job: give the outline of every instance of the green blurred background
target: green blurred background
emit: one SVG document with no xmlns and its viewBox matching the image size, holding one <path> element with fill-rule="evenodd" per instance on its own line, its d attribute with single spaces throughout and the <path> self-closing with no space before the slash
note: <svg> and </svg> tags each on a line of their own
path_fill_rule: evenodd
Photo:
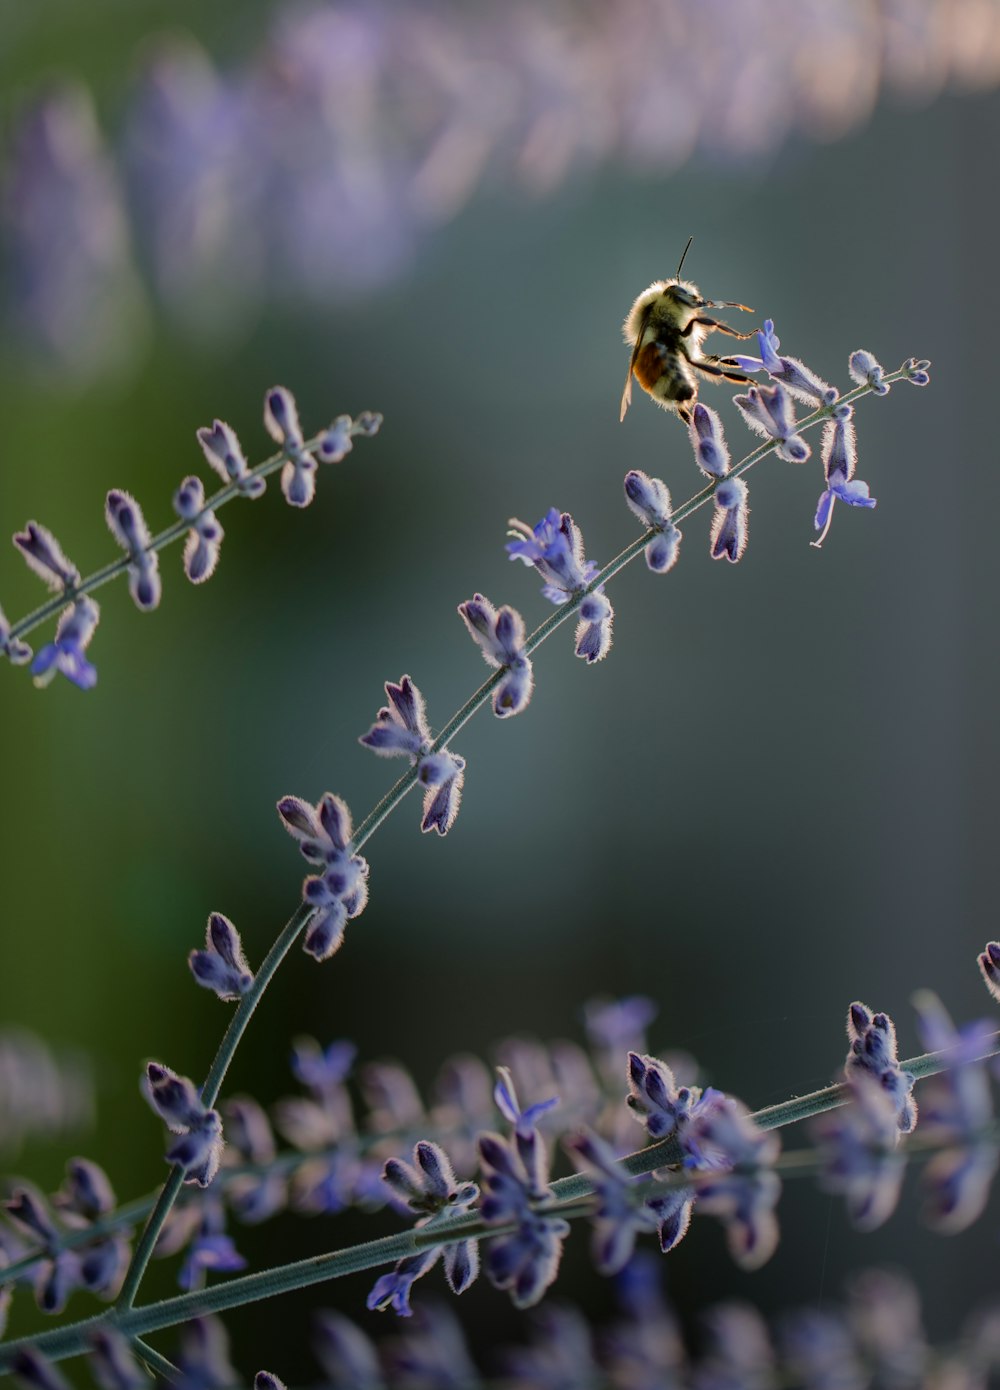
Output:
<svg viewBox="0 0 1000 1390">
<path fill-rule="evenodd" d="M 165 555 L 162 609 L 140 616 L 120 584 L 101 592 L 97 689 L 85 695 L 61 680 L 40 693 L 23 670 L 1 670 L 3 918 L 2 1018 L 92 1057 L 99 1113 L 95 1132 L 70 1142 L 106 1166 L 122 1199 L 152 1188 L 162 1176 L 162 1129 L 137 1094 L 145 1059 L 203 1076 L 226 1020 L 226 1007 L 193 986 L 184 961 L 212 909 L 230 915 L 256 963 L 294 906 L 303 868 L 273 809 L 278 795 L 340 792 L 360 818 L 396 774 L 358 745 L 388 680 L 412 673 L 439 727 L 486 673 L 454 610 L 477 589 L 521 609 L 530 628 L 549 611 L 533 577 L 503 553 L 506 518 L 570 509 L 599 562 L 635 535 L 620 480 L 634 466 L 663 477 L 680 501 L 700 486 L 682 428 L 642 396 L 620 426 L 617 407 L 627 359 L 618 324 L 641 287 L 671 273 L 687 235 L 696 237 L 685 269 L 709 296 L 742 300 L 776 321 L 783 347 L 844 388 L 848 352 L 864 345 L 890 369 L 910 354 L 934 359 L 931 389 L 898 388 L 858 409 L 859 470 L 880 502 L 875 512 L 840 510 L 824 550 L 809 549 L 821 470 L 769 460 L 750 476 L 750 547 L 738 568 L 710 562 L 704 514 L 687 523 L 679 568 L 663 579 L 634 566 L 614 584 L 615 644 L 607 662 L 588 670 L 561 632 L 539 654 L 533 704 L 509 726 L 480 715 L 456 742 L 469 764 L 462 814 L 445 842 L 419 835 L 417 801 L 407 801 L 370 845 L 372 901 L 335 959 L 321 968 L 296 951 L 267 995 L 233 1070 L 231 1086 L 268 1102 L 287 1090 L 291 1036 L 353 1037 L 363 1058 L 403 1058 L 423 1085 L 455 1050 L 485 1054 L 501 1035 L 580 1036 L 579 1006 L 595 994 L 646 992 L 660 1003 L 651 1046 L 693 1051 L 711 1081 L 758 1107 L 827 1083 L 843 1058 L 846 1005 L 856 997 L 896 1018 L 903 1056 L 920 1052 L 908 999 L 930 984 L 960 1020 L 990 1013 L 974 956 L 996 934 L 996 531 L 1000 501 L 992 442 L 999 95 L 946 89 L 884 101 L 838 141 L 794 133 L 748 160 L 703 150 L 670 172 L 606 154 L 539 191 L 498 172 L 449 217 L 423 226 L 396 265 L 356 292 L 312 297 L 257 280 L 249 299 L 200 337 L 134 276 L 142 307 L 114 367 L 82 373 L 46 367 L 23 350 L 11 281 L 0 337 L 0 521 L 9 534 L 33 517 L 50 527 L 85 574 L 113 554 L 101 502 L 112 485 L 133 491 L 158 530 L 182 475 L 206 471 L 193 432 L 218 414 L 236 428 L 251 461 L 270 451 L 260 420 L 264 389 L 280 381 L 295 391 L 307 433 L 342 411 L 381 410 L 384 431 L 320 477 L 316 504 L 298 514 L 271 488 L 259 503 L 228 506 L 220 570 L 201 590 L 184 582 L 177 551 Z M 770 1265 L 749 1277 L 730 1266 L 714 1223 L 698 1223 L 666 1270 L 684 1316 L 734 1291 L 766 1310 L 839 1293 L 851 1269 L 891 1261 L 912 1271 L 925 1292 L 930 1331 L 948 1338 L 972 1303 L 1000 1290 L 997 1202 L 969 1234 L 947 1241 L 920 1227 L 912 1185 L 898 1213 L 875 1235 L 853 1234 L 839 1202 L 790 1184 L 780 1211 L 784 1239 Z M 194 36 L 224 72 L 264 49 L 289 5 L 48 3 L 0 5 L 0 72 L 13 134 L 26 101 L 54 74 L 85 83 L 110 146 L 122 136 L 143 48 L 165 22 Z M 306 1379 L 308 1307 L 336 1305 L 379 1333 L 362 1278 L 231 1316 L 238 1365 Z M 284 1219 L 236 1238 L 252 1264 L 326 1250 L 396 1226 L 392 1219 Z M 558 1290 L 600 1317 L 611 1302 L 575 1235 Z M 519 1333 L 504 1297 L 484 1285 L 465 1297 L 466 1318 L 479 1340 Z M 0 601 L 11 619 L 39 602 L 39 584 L 10 550 L 0 565 Z M 30 1146 L 6 1164 L 46 1188 L 58 1183 L 67 1142 Z M 749 446 L 726 392 L 708 389 L 738 457 Z M 153 1268 L 148 1295 L 171 1291 L 171 1271 Z M 10 1331 L 36 1325 L 22 1296 Z"/>
</svg>

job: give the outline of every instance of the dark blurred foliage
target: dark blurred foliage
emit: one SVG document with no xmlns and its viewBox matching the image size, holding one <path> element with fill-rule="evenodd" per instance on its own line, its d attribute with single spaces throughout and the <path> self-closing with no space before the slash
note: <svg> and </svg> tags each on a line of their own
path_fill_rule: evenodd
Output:
<svg viewBox="0 0 1000 1390">
<path fill-rule="evenodd" d="M 700 486 L 682 427 L 641 398 L 621 426 L 616 411 L 627 360 L 618 325 L 638 290 L 671 270 L 692 231 L 688 272 L 708 295 L 742 300 L 776 321 L 783 347 L 844 387 L 848 352 L 864 345 L 891 368 L 909 354 L 934 359 L 932 386 L 861 403 L 858 466 L 880 505 L 839 515 L 822 552 L 808 549 L 820 470 L 768 460 L 750 475 L 750 543 L 738 568 L 711 563 L 702 516 L 688 523 L 678 568 L 664 579 L 633 566 L 614 586 L 616 641 L 607 662 L 587 670 L 562 632 L 539 653 L 533 704 L 507 727 L 482 714 L 455 742 L 468 764 L 463 811 L 447 840 L 419 836 L 417 799 L 407 800 L 370 846 L 372 902 L 336 958 L 321 968 L 296 951 L 260 1008 L 230 1079 L 266 1103 L 286 1090 L 291 1036 L 353 1037 L 363 1057 L 401 1057 L 424 1085 L 451 1051 L 488 1051 L 502 1034 L 579 1035 L 579 1007 L 592 994 L 643 991 L 661 1003 L 651 1046 L 693 1051 L 711 1081 L 758 1107 L 826 1083 L 843 1058 L 846 1005 L 856 997 L 896 1018 L 902 1056 L 918 1051 L 907 1000 L 931 984 L 959 1020 L 990 1013 L 973 958 L 995 929 L 996 680 L 993 528 L 1000 509 L 990 428 L 999 99 L 990 91 L 939 94 L 943 81 L 913 84 L 875 109 L 869 80 L 843 124 L 763 143 L 747 161 L 694 141 L 695 158 L 642 168 L 615 143 L 535 189 L 502 170 L 372 275 L 342 261 L 347 293 L 312 293 L 251 258 L 261 228 L 247 213 L 228 222 L 214 260 L 235 278 L 173 289 L 133 203 L 119 217 L 102 191 L 142 166 L 136 81 L 162 23 L 194 35 L 220 73 L 254 72 L 299 12 L 291 5 L 52 4 L 0 6 L 10 159 L 42 82 L 67 77 L 92 96 L 65 98 L 63 136 L 98 151 L 89 276 L 111 275 L 99 308 L 118 315 L 110 357 L 83 304 L 84 373 L 43 371 L 28 351 L 11 261 L 3 341 L 0 518 L 8 534 L 36 516 L 86 573 L 115 553 L 101 514 L 108 487 L 132 490 L 158 530 L 180 477 L 204 469 L 193 431 L 217 414 L 235 426 L 252 461 L 271 450 L 261 425 L 263 390 L 280 380 L 296 392 L 307 432 L 343 411 L 382 410 L 383 433 L 321 476 L 316 504 L 296 514 L 277 493 L 227 508 L 219 574 L 196 591 L 166 555 L 162 609 L 140 616 L 120 584 L 101 592 L 97 690 L 34 689 L 24 670 L 1 670 L 4 1019 L 92 1057 L 99 1122 L 85 1151 L 106 1166 L 123 1200 L 151 1188 L 163 1176 L 161 1128 L 137 1094 L 144 1059 L 203 1075 L 228 1011 L 192 984 L 184 961 L 213 909 L 233 918 L 255 963 L 295 906 L 303 868 L 273 809 L 278 795 L 339 791 L 361 817 L 394 774 L 356 743 L 382 701 L 382 682 L 411 672 L 438 728 L 486 674 L 454 608 L 476 590 L 521 609 L 530 628 L 548 612 L 532 576 L 503 555 L 506 518 L 570 509 L 600 562 L 635 535 L 620 480 L 634 466 L 663 477 L 679 501 Z M 920 1228 L 912 1199 L 875 1235 L 856 1236 L 833 1200 L 789 1184 L 777 1256 L 752 1277 L 731 1268 L 714 1225 L 703 1223 L 670 1259 L 669 1287 L 683 1317 L 734 1291 L 767 1311 L 838 1291 L 850 1269 L 892 1259 L 921 1284 L 931 1336 L 953 1335 L 970 1304 L 998 1289 L 996 1202 L 972 1232 L 949 1242 Z M 308 1307 L 336 1305 L 371 1326 L 364 1277 L 229 1317 L 238 1365 L 304 1377 Z M 237 1238 L 253 1267 L 351 1243 L 395 1226 L 388 1216 L 282 1220 Z M 460 1305 L 476 1344 L 517 1335 L 519 1320 L 497 1292 L 477 1286 Z M 781 64 L 774 20 L 739 30 L 740 51 L 798 90 L 818 83 Z M 10 549 L 0 568 L 0 602 L 11 619 L 41 601 L 39 586 Z M 576 1238 L 561 1283 L 593 1315 L 610 1303 Z M 697 68 L 711 108 L 736 103 L 739 128 L 760 129 L 760 105 Z M 59 1182 L 64 1147 L 29 1145 L 18 1162 L 43 1188 Z M 715 4 L 707 54 L 729 52 L 732 6 Z M 724 392 L 707 389 L 739 457 L 744 432 Z M 334 196 L 312 244 L 337 243 L 340 204 Z M 427 57 L 405 51 L 399 72 L 418 87 Z M 155 1266 L 143 1297 L 171 1291 L 171 1271 Z M 391 209 L 374 228 L 390 248 L 401 229 Z M 970 39 L 953 7 L 958 42 L 988 57 L 991 42 Z M 21 1297 L 10 1331 L 35 1325 Z M 248 181 L 263 163 L 244 147 Z M 450 49 L 429 47 L 447 75 Z"/>
</svg>

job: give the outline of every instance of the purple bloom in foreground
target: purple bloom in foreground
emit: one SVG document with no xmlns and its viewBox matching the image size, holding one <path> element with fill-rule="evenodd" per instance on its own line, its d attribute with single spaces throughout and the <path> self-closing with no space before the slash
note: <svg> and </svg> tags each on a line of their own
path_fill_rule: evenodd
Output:
<svg viewBox="0 0 1000 1390">
<path fill-rule="evenodd" d="M 925 386 L 929 384 L 929 374 L 930 360 L 910 358 L 904 364 L 904 369 L 907 374 L 907 380 L 918 386 Z"/>
<path fill-rule="evenodd" d="M 484 1194 L 480 1209 L 483 1220 L 490 1224 L 517 1223 L 514 1232 L 492 1239 L 487 1246 L 485 1268 L 490 1281 L 498 1288 L 509 1290 L 516 1307 L 525 1308 L 539 1301 L 556 1276 L 562 1252 L 562 1243 L 571 1228 L 565 1220 L 545 1214 L 545 1205 L 554 1199 L 547 1182 L 547 1157 L 537 1129 L 526 1135 L 515 1134 L 510 1142 L 491 1132 L 480 1134 L 478 1141 Z"/>
<path fill-rule="evenodd" d="M 911 1093 L 915 1077 L 901 1070 L 898 1060 L 895 1028 L 890 1018 L 885 1013 L 874 1013 L 859 1001 L 850 1006 L 847 1022 L 847 1030 L 850 1048 L 845 1064 L 845 1075 L 849 1082 L 860 1073 L 873 1077 L 892 1099 L 896 1109 L 899 1130 L 904 1133 L 913 1131 L 917 1120 L 917 1107 Z"/>
<path fill-rule="evenodd" d="M 211 427 L 200 427 L 196 432 L 196 436 L 210 465 L 226 483 L 234 483 L 241 495 L 255 499 L 265 491 L 266 483 L 264 478 L 250 475 L 248 464 L 236 435 L 230 426 L 217 418 Z"/>
<path fill-rule="evenodd" d="M 50 1361 L 40 1352 L 29 1346 L 18 1352 L 14 1358 L 12 1368 L 16 1377 L 20 1384 L 33 1390 L 71 1390 L 69 1383 Z"/>
<path fill-rule="evenodd" d="M 792 463 L 803 463 L 810 455 L 810 447 L 798 432 L 791 399 L 784 386 L 779 382 L 772 387 L 751 387 L 745 395 L 736 395 L 734 400 L 749 427 L 758 434 L 777 441 L 776 453 L 780 457 Z"/>
<path fill-rule="evenodd" d="M 699 402 L 695 405 L 689 429 L 689 433 L 697 464 L 702 473 L 709 477 L 722 478 L 729 472 L 730 457 L 720 418 L 714 410 Z"/>
<path fill-rule="evenodd" d="M 866 350 L 857 350 L 849 356 L 849 372 L 852 379 L 860 385 L 868 385 L 875 394 L 884 395 L 891 389 L 884 379 L 884 369 L 871 353 Z"/>
<path fill-rule="evenodd" d="M 213 511 L 206 508 L 203 484 L 198 477 L 191 475 L 183 480 L 173 499 L 174 510 L 181 519 L 190 522 L 191 526 L 183 553 L 183 564 L 185 573 L 190 582 L 198 584 L 208 580 L 214 572 L 217 565 L 224 532 Z"/>
<path fill-rule="evenodd" d="M 47 686 L 57 673 L 61 674 L 81 689 L 91 689 L 97 683 L 97 670 L 84 654 L 98 625 L 100 611 L 98 605 L 88 597 L 82 596 L 60 614 L 54 641 L 39 649 L 30 667 L 37 686 Z"/>
<path fill-rule="evenodd" d="M 669 490 L 660 479 L 650 477 L 640 470 L 632 470 L 625 475 L 624 484 L 627 506 L 644 524 L 655 532 L 644 551 L 647 566 L 655 573 L 665 573 L 672 568 L 678 557 L 682 534 L 671 520 L 671 502 Z"/>
<path fill-rule="evenodd" d="M 473 1182 L 458 1182 L 448 1156 L 439 1145 L 427 1140 L 415 1144 L 412 1164 L 396 1158 L 387 1159 L 381 1179 L 399 1205 L 421 1215 L 416 1228 L 428 1229 L 441 1220 L 461 1213 L 479 1198 L 479 1187 Z M 478 1241 L 470 1239 L 428 1249 L 419 1256 L 401 1260 L 393 1274 L 380 1278 L 369 1297 L 369 1307 L 408 1309 L 409 1290 L 415 1280 L 427 1272 L 443 1253 L 446 1280 L 454 1293 L 463 1293 L 479 1275 Z"/>
<path fill-rule="evenodd" d="M 165 1122 L 170 1130 L 181 1137 L 167 1152 L 167 1162 L 182 1168 L 185 1182 L 207 1188 L 214 1178 L 220 1163 L 223 1145 L 221 1118 L 218 1111 L 205 1107 L 193 1082 L 152 1061 L 146 1068 L 146 1095 L 151 1106 Z"/>
<path fill-rule="evenodd" d="M 418 779 L 425 788 L 421 829 L 425 832 L 434 830 L 442 836 L 451 828 L 457 815 L 464 781 L 465 760 L 447 749 L 434 750 L 423 697 L 408 675 L 404 675 L 398 683 L 386 682 L 385 689 L 389 703 L 378 711 L 375 724 L 358 740 L 380 756 L 407 756 L 416 767 Z"/>
<path fill-rule="evenodd" d="M 188 959 L 189 967 L 197 982 L 204 987 L 212 990 L 224 1001 L 236 1000 L 250 989 L 254 977 L 245 958 L 239 933 L 231 921 L 221 913 L 211 913 L 206 927 L 206 950 L 191 950 Z"/>
<path fill-rule="evenodd" d="M 585 560 L 582 535 L 569 513 L 562 513 L 551 507 L 534 529 L 516 519 L 509 521 L 510 533 L 514 538 L 504 546 L 510 556 L 536 568 L 544 580 L 543 595 L 555 604 L 562 604 L 585 588 L 599 570 L 594 562 Z"/>
<path fill-rule="evenodd" d="M 195 1318 L 184 1324 L 180 1333 L 180 1352 L 172 1357 L 182 1374 L 181 1384 L 184 1390 L 212 1390 L 216 1387 L 228 1389 L 242 1383 L 229 1358 L 229 1336 L 221 1320 L 213 1314 Z"/>
<path fill-rule="evenodd" d="M 710 531 L 710 553 L 713 559 L 725 558 L 732 563 L 737 563 L 742 557 L 747 544 L 748 488 L 741 478 L 726 477 L 717 484 L 714 495 L 715 510 Z"/>
<path fill-rule="evenodd" d="M 504 718 L 521 712 L 529 702 L 533 687 L 532 663 L 524 650 L 525 634 L 524 624 L 521 615 L 507 605 L 497 609 L 479 592 L 473 598 L 458 605 L 458 612 L 489 665 L 504 672 L 493 692 L 493 709 L 497 717 Z"/>
<path fill-rule="evenodd" d="M 267 1371 L 261 1370 L 255 1374 L 253 1390 L 286 1390 L 285 1383 L 278 1377 L 272 1373 Z"/>
<path fill-rule="evenodd" d="M 658 1228 L 661 1214 L 643 1203 L 642 1185 L 628 1174 L 609 1144 L 595 1134 L 585 1133 L 566 1140 L 566 1147 L 580 1170 L 591 1178 L 597 1198 L 592 1246 L 592 1256 L 598 1272 L 607 1275 L 617 1273 L 627 1264 L 633 1253 L 637 1234 Z"/>
<path fill-rule="evenodd" d="M 554 1096 L 528 1106 L 522 1110 L 519 1101 L 510 1069 L 504 1065 L 497 1068 L 498 1078 L 493 1089 L 493 1100 L 502 1116 L 513 1126 L 516 1134 L 523 1138 L 530 1138 L 540 1118 L 559 1104 L 559 1096 Z"/>
<path fill-rule="evenodd" d="M 96 1329 L 91 1335 L 91 1350 L 89 1356 L 89 1369 L 101 1390 L 148 1390 L 150 1380 L 133 1355 L 129 1341 L 123 1333 L 112 1327 Z"/>
<path fill-rule="evenodd" d="M 303 949 L 321 962 L 333 955 L 342 943 L 346 922 L 363 912 L 368 900 L 368 862 L 353 852 L 353 825 L 349 808 L 341 798 L 327 791 L 315 807 L 295 796 L 284 796 L 277 804 L 277 810 L 287 830 L 299 843 L 300 851 L 311 864 L 321 867 L 324 872 L 307 878 L 303 885 L 303 900 L 315 910 L 303 937 Z"/>
<path fill-rule="evenodd" d="M 822 545 L 831 524 L 834 501 L 838 499 L 853 507 L 874 508 L 877 500 L 870 497 L 868 484 L 854 478 L 856 463 L 855 428 L 849 413 L 829 420 L 824 427 L 821 452 L 828 486 L 819 500 L 815 517 L 815 528 L 823 534 L 813 544 L 816 549 Z"/>
<path fill-rule="evenodd" d="M 114 537 L 131 558 L 127 571 L 129 592 L 137 607 L 144 611 L 152 610 L 159 604 L 161 593 L 158 556 L 156 552 L 149 549 L 151 537 L 139 504 L 129 493 L 115 489 L 107 493 L 105 512 L 107 524 Z"/>
<path fill-rule="evenodd" d="M 837 400 L 837 391 L 817 376 L 798 359 L 779 354 L 780 340 L 774 335 L 774 324 L 772 320 L 765 320 L 763 328 L 757 331 L 761 357 L 735 355 L 724 359 L 727 364 L 732 364 L 747 372 L 766 370 L 773 380 L 782 384 L 793 395 L 812 404 L 829 406 Z"/>
<path fill-rule="evenodd" d="M 29 521 L 23 532 L 15 533 L 12 541 L 20 551 L 27 564 L 46 584 L 53 591 L 73 589 L 80 584 L 80 572 L 64 554 L 58 542 L 48 529 L 35 521 Z"/>
<path fill-rule="evenodd" d="M 225 1211 L 221 1200 L 208 1198 L 202 1203 L 200 1220 L 196 1231 L 188 1247 L 187 1255 L 178 1275 L 178 1285 L 186 1291 L 204 1287 L 207 1273 L 212 1270 L 222 1272 L 234 1272 L 245 1268 L 247 1262 L 239 1253 L 232 1239 L 225 1231 Z"/>
<path fill-rule="evenodd" d="M 898 1151 L 899 1129 L 897 1110 L 893 1096 L 881 1086 L 873 1074 L 860 1068 L 847 1076 L 851 1098 L 848 1104 L 818 1117 L 810 1126 L 823 1166 L 820 1181 L 825 1190 L 845 1196 L 849 1217 L 860 1230 L 868 1231 L 877 1228 L 890 1216 L 898 1201 L 906 1161 Z"/>
<path fill-rule="evenodd" d="M 781 1148 L 777 1135 L 760 1129 L 740 1101 L 715 1093 L 696 1109 L 681 1141 L 689 1156 L 684 1160 L 687 1167 L 711 1169 L 710 1173 L 700 1174 L 695 1185 L 699 1210 L 722 1220 L 730 1253 L 741 1269 L 756 1270 L 772 1257 L 780 1236 L 774 1210 L 782 1189 L 779 1177 L 772 1170 Z"/>
</svg>

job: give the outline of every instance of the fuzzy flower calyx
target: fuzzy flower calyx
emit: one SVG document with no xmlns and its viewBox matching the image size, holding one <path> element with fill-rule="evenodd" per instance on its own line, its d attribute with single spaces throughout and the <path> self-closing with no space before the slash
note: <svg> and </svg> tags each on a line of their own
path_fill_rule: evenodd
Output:
<svg viewBox="0 0 1000 1390">
<path fill-rule="evenodd" d="M 542 592 L 554 604 L 560 605 L 572 599 L 579 599 L 580 622 L 575 633 L 575 652 L 590 665 L 603 659 L 611 648 L 613 611 L 600 586 L 589 594 L 585 591 L 598 572 L 597 564 L 585 559 L 582 534 L 570 514 L 551 508 L 534 528 L 516 519 L 509 522 L 511 540 L 505 546 L 509 556 L 535 568 L 545 581 Z"/>
<path fill-rule="evenodd" d="M 145 1094 L 151 1106 L 164 1121 L 172 1132 L 181 1136 L 167 1152 L 167 1162 L 182 1168 L 185 1182 L 207 1188 L 217 1173 L 223 1150 L 222 1121 L 218 1111 L 205 1106 L 195 1085 L 163 1065 L 152 1062 L 147 1065 Z"/>
<path fill-rule="evenodd" d="M 309 863 L 323 871 L 306 879 L 303 886 L 303 901 L 314 910 L 303 937 L 303 949 L 319 961 L 326 960 L 336 952 L 342 943 L 346 922 L 362 913 L 368 901 L 368 862 L 352 850 L 353 823 L 349 809 L 341 798 L 327 791 L 315 806 L 295 796 L 284 796 L 276 806 L 286 830 L 298 841 L 300 850 Z"/>
<path fill-rule="evenodd" d="M 158 555 L 150 549 L 151 536 L 139 504 L 129 493 L 114 489 L 107 493 L 105 513 L 107 523 L 112 534 L 131 559 L 127 569 L 129 593 L 138 608 L 147 611 L 158 607 L 161 595 L 161 584 L 159 572 Z"/>
<path fill-rule="evenodd" d="M 358 740 L 380 756 L 406 756 L 417 769 L 417 779 L 425 788 L 421 829 L 425 832 L 434 831 L 443 836 L 452 826 L 458 812 L 464 780 L 465 759 L 447 749 L 435 749 L 427 720 L 425 703 L 421 694 L 408 675 L 403 675 L 398 683 L 386 682 L 385 689 L 389 703 L 378 711 L 375 724 Z"/>
<path fill-rule="evenodd" d="M 682 534 L 672 521 L 670 492 L 660 479 L 652 478 L 640 470 L 630 470 L 624 480 L 626 502 L 633 514 L 654 532 L 644 551 L 647 566 L 655 573 L 664 573 L 670 570 L 677 561 Z"/>
<path fill-rule="evenodd" d="M 507 605 L 497 609 L 479 592 L 473 598 L 458 605 L 458 611 L 470 634 L 479 647 L 488 665 L 504 672 L 493 692 L 493 710 L 497 717 L 504 718 L 520 713 L 528 704 L 533 690 L 533 674 L 531 661 L 525 652 L 525 628 L 521 615 Z"/>
<path fill-rule="evenodd" d="M 917 1126 L 917 1105 L 911 1094 L 915 1078 L 912 1074 L 901 1070 L 898 1060 L 895 1026 L 887 1014 L 873 1012 L 859 1001 L 850 1006 L 847 1021 L 847 1032 L 850 1045 L 844 1069 L 847 1080 L 852 1081 L 859 1073 L 873 1078 L 892 1099 L 900 1132 L 908 1133 Z"/>
<path fill-rule="evenodd" d="M 197 982 L 204 987 L 213 990 L 221 1000 L 235 1000 L 248 991 L 254 978 L 245 957 L 239 933 L 231 921 L 222 914 L 212 912 L 209 917 L 206 932 L 206 950 L 191 950 L 188 959 L 189 967 Z"/>
</svg>

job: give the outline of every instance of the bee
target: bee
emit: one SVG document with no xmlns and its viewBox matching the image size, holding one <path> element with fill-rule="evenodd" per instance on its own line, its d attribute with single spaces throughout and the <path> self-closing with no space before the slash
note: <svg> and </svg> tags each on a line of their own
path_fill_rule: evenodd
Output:
<svg viewBox="0 0 1000 1390">
<path fill-rule="evenodd" d="M 711 379 L 747 383 L 753 380 L 727 359 L 702 355 L 702 344 L 709 332 L 721 332 L 739 339 L 751 338 L 755 330 L 744 334 L 702 312 L 707 309 L 730 308 L 755 312 L 741 303 L 705 300 L 694 283 L 680 279 L 681 270 L 693 238 L 687 242 L 674 278 L 653 283 L 636 298 L 623 325 L 623 336 L 632 351 L 619 416 L 622 421 L 631 402 L 633 375 L 645 391 L 661 406 L 678 414 L 685 424 L 689 424 L 699 385 L 696 371 Z"/>
</svg>

